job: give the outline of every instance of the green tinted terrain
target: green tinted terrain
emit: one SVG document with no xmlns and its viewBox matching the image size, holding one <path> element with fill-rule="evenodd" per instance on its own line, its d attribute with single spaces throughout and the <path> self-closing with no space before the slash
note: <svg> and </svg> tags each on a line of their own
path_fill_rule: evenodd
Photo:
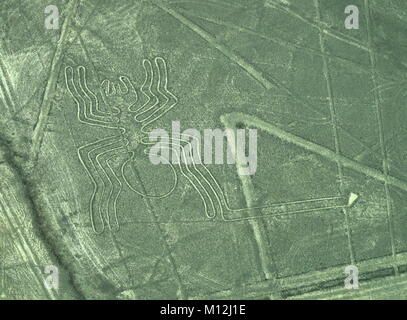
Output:
<svg viewBox="0 0 407 320">
<path fill-rule="evenodd" d="M 0 1 L 0 272 L 0 299 L 403 299 L 407 297 L 407 115 L 406 103 L 407 65 L 407 1 L 401 0 L 190 0 L 54 1 L 60 12 L 59 29 L 44 28 L 46 1 L 40 0 Z M 143 138 L 156 127 L 171 132 L 172 121 L 178 121 L 184 129 L 246 128 L 257 129 L 257 169 L 255 175 L 241 176 L 235 164 L 189 165 L 151 165 L 148 155 L 149 146 Z M 359 29 L 346 30 L 344 8 L 351 3 L 359 8 Z M 359 267 L 359 289 L 346 290 L 344 269 L 351 264 Z M 59 290 L 45 287 L 45 267 L 51 265 L 59 269 Z M 143 115 L 139 108 L 150 109 Z"/>
</svg>

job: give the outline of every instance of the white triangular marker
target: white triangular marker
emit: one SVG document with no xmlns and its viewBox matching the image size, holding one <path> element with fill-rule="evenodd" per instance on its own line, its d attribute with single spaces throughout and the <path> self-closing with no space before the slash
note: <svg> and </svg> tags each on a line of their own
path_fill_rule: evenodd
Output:
<svg viewBox="0 0 407 320">
<path fill-rule="evenodd" d="M 359 197 L 359 195 L 352 192 L 351 192 L 349 196 L 348 202 L 348 206 L 352 206 Z"/>
</svg>

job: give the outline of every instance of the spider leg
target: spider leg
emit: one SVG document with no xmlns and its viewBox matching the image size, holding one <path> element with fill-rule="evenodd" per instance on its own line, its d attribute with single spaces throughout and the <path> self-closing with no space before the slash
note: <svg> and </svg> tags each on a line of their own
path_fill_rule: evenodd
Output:
<svg viewBox="0 0 407 320">
<path fill-rule="evenodd" d="M 154 82 L 158 80 L 157 76 L 154 75 L 154 71 L 152 65 L 150 61 L 144 58 L 143 63 L 143 67 L 145 71 L 145 80 L 140 90 L 147 98 L 147 100 L 142 106 L 135 110 L 137 113 L 134 118 L 138 122 L 145 121 L 139 118 L 146 113 L 155 108 L 159 104 L 159 100 L 157 96 L 153 92 L 155 89 Z"/>
<path fill-rule="evenodd" d="M 109 228 L 113 231 L 119 231 L 120 229 L 120 225 L 118 221 L 117 212 L 117 201 L 122 191 L 123 187 L 123 185 L 121 181 L 110 164 L 109 162 L 114 158 L 116 158 L 116 155 L 112 155 L 105 160 L 105 163 L 109 170 L 109 174 L 116 183 L 116 186 L 120 187 L 115 192 L 114 188 L 112 188 L 111 195 L 109 197 L 111 198 L 113 202 L 111 206 L 111 208 L 108 208 L 108 212 L 113 212 L 114 223 L 115 223 L 117 227 L 116 228 L 112 228 L 110 222 L 110 215 L 108 215 L 108 222 Z"/>
<path fill-rule="evenodd" d="M 154 61 L 157 70 L 158 70 L 157 94 L 162 98 L 158 100 L 161 101 L 159 107 L 154 110 L 149 116 L 145 117 L 142 121 L 142 131 L 145 132 L 144 128 L 148 126 L 159 119 L 172 109 L 178 103 L 178 99 L 173 93 L 168 90 L 168 74 L 167 67 L 166 63 L 164 59 L 160 57 L 156 57 Z"/>
<path fill-rule="evenodd" d="M 104 188 L 102 198 L 106 200 L 103 209 L 101 205 L 99 208 L 103 212 L 110 230 L 115 231 L 119 230 L 120 228 L 117 217 L 117 198 L 121 191 L 122 187 L 122 183 L 118 180 L 116 175 L 114 171 L 109 164 L 108 161 L 117 156 L 117 151 L 121 151 L 125 150 L 123 146 L 121 140 L 119 143 L 115 142 L 108 145 L 109 149 L 106 150 L 99 153 L 95 156 L 96 163 L 106 183 Z M 114 224 L 116 225 L 116 228 L 112 228 L 110 215 L 111 211 L 110 209 L 113 209 Z M 115 191 L 117 184 L 119 188 L 119 191 Z"/>
<path fill-rule="evenodd" d="M 148 148 L 148 152 L 155 151 L 158 151 L 151 148 L 167 149 L 174 153 L 179 160 L 178 163 L 179 169 L 181 173 L 198 194 L 202 201 L 204 208 L 205 213 L 207 217 L 211 219 L 216 216 L 216 207 L 210 193 L 207 188 L 208 183 L 210 187 L 210 185 L 206 178 L 200 173 L 195 164 L 192 168 L 187 163 L 187 152 L 185 147 L 179 142 L 185 142 L 185 140 L 179 140 L 175 139 L 170 142 L 166 143 L 161 142 L 159 145 L 156 144 L 149 149 Z M 142 141 L 142 144 L 151 146 L 153 143 Z"/>
<path fill-rule="evenodd" d="M 102 127 L 107 128 L 117 128 L 117 125 L 110 119 L 108 115 L 102 116 L 97 116 L 93 113 L 96 103 L 98 100 L 96 95 L 92 95 L 91 91 L 86 89 L 87 87 L 86 82 L 83 82 L 85 78 L 85 69 L 81 69 L 84 67 L 78 67 L 76 76 L 73 69 L 70 65 L 65 68 L 65 82 L 67 89 L 77 105 L 77 116 L 79 121 L 89 125 Z"/>
<path fill-rule="evenodd" d="M 81 147 L 77 150 L 78 157 L 85 170 L 92 182 L 93 186 L 93 191 L 89 201 L 89 214 L 92 227 L 95 233 L 100 234 L 103 232 L 105 227 L 103 218 L 100 210 L 94 211 L 95 206 L 100 209 L 100 202 L 102 201 L 100 198 L 100 188 L 103 183 L 103 189 L 105 183 L 101 177 L 100 172 L 93 161 L 91 154 L 94 152 L 109 146 L 113 143 L 119 142 L 122 136 L 111 136 L 92 143 L 87 144 Z"/>
<path fill-rule="evenodd" d="M 113 82 L 108 79 L 104 79 L 101 84 L 101 87 L 99 91 L 103 101 L 105 105 L 109 107 L 111 111 L 112 115 L 116 116 L 120 114 L 121 110 L 118 108 L 117 103 L 118 90 L 121 87 L 117 88 L 115 87 L 117 87 Z"/>
<path fill-rule="evenodd" d="M 172 145 L 176 146 L 181 149 L 182 157 L 179 162 L 180 164 L 183 163 L 186 169 L 192 176 L 194 180 L 203 191 L 205 197 L 210 201 L 212 213 L 206 213 L 207 217 L 211 219 L 215 217 L 218 209 L 222 214 L 223 210 L 222 203 L 217 192 L 215 191 L 216 187 L 216 182 L 210 177 L 205 176 L 201 171 L 209 171 L 204 164 L 199 153 L 197 155 L 199 159 L 195 159 L 195 155 L 192 154 L 192 141 L 189 141 L 183 137 L 180 139 L 171 138 Z M 194 139 L 197 144 L 197 149 L 200 150 L 200 141 L 196 137 L 190 136 L 188 137 Z"/>
<path fill-rule="evenodd" d="M 127 103 L 125 104 L 128 106 L 127 111 L 131 112 L 135 112 L 135 110 L 133 110 L 134 106 L 137 104 L 138 100 L 138 95 L 137 91 L 132 82 L 127 76 L 120 76 L 119 78 L 120 88 L 124 87 L 124 90 L 120 89 L 123 94 Z"/>
<path fill-rule="evenodd" d="M 80 65 L 77 69 L 79 77 L 78 76 L 79 82 L 78 80 L 80 90 L 82 91 L 81 94 L 86 97 L 90 105 L 90 115 L 101 120 L 105 120 L 107 118 L 108 122 L 112 114 L 108 111 L 104 111 L 99 108 L 99 100 L 97 96 L 93 91 L 89 89 L 87 82 L 87 72 L 85 67 Z"/>
</svg>

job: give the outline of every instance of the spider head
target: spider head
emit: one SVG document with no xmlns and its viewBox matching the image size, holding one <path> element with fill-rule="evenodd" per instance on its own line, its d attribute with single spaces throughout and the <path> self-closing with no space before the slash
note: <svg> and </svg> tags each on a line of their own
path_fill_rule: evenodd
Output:
<svg viewBox="0 0 407 320">
<path fill-rule="evenodd" d="M 120 114 L 125 113 L 131 112 L 131 108 L 138 100 L 138 95 L 136 90 L 134 86 L 130 80 L 127 76 L 119 76 L 117 80 L 113 81 L 106 79 L 102 81 L 100 90 L 103 99 L 106 105 L 112 110 L 114 115 L 120 116 Z"/>
</svg>

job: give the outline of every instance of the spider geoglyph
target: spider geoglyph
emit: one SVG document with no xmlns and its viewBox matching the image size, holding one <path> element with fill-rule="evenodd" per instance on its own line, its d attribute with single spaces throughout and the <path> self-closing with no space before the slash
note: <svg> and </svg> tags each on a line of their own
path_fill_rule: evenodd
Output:
<svg viewBox="0 0 407 320">
<path fill-rule="evenodd" d="M 139 196 L 160 199 L 170 196 L 177 186 L 178 178 L 178 172 L 169 159 L 162 158 L 164 163 L 169 165 L 173 174 L 173 180 L 170 190 L 162 194 L 156 195 L 147 194 L 134 187 L 125 175 L 126 167 L 135 162 L 135 149 L 140 145 L 145 147 L 144 153 L 148 153 L 149 148 L 156 144 L 149 141 L 149 133 L 148 128 L 177 105 L 178 99 L 168 88 L 168 73 L 166 61 L 161 57 L 157 57 L 152 61 L 144 58 L 142 65 L 145 72 L 145 79 L 139 90 L 145 102 L 141 103 L 136 89 L 129 78 L 125 76 L 120 76 L 117 81 L 103 80 L 99 91 L 99 95 L 109 109 L 100 109 L 99 96 L 87 86 L 87 69 L 83 66 L 73 67 L 68 65 L 65 69 L 65 84 L 67 89 L 77 106 L 77 120 L 83 124 L 105 128 L 111 130 L 112 134 L 96 141 L 84 145 L 78 148 L 77 153 L 80 161 L 93 185 L 93 191 L 89 200 L 89 215 L 92 228 L 95 233 L 100 234 L 104 232 L 106 223 L 110 231 L 119 230 L 120 226 L 117 214 L 117 203 L 124 186 L 128 188 Z M 343 201 L 342 197 L 335 197 L 297 201 L 246 208 L 233 209 L 229 205 L 224 192 L 213 175 L 201 161 L 197 164 L 191 156 L 192 162 L 179 161 L 177 166 L 180 173 L 191 185 L 198 194 L 202 202 L 206 217 L 213 220 L 219 212 L 223 221 L 234 221 L 302 212 L 343 207 L 338 201 Z M 192 151 L 190 144 L 196 137 L 184 135 L 179 139 L 171 137 L 168 142 L 161 142 L 161 148 L 167 148 L 176 154 L 179 159 L 186 160 L 186 150 Z M 260 216 L 229 218 L 225 215 L 225 211 L 234 212 L 240 212 L 256 209 L 261 209 L 274 208 L 273 213 Z M 113 160 L 116 165 L 120 164 L 119 174 L 112 166 Z M 332 200 L 335 204 L 325 205 L 327 200 Z M 307 204 L 307 208 L 297 208 L 302 204 Z"/>
</svg>

